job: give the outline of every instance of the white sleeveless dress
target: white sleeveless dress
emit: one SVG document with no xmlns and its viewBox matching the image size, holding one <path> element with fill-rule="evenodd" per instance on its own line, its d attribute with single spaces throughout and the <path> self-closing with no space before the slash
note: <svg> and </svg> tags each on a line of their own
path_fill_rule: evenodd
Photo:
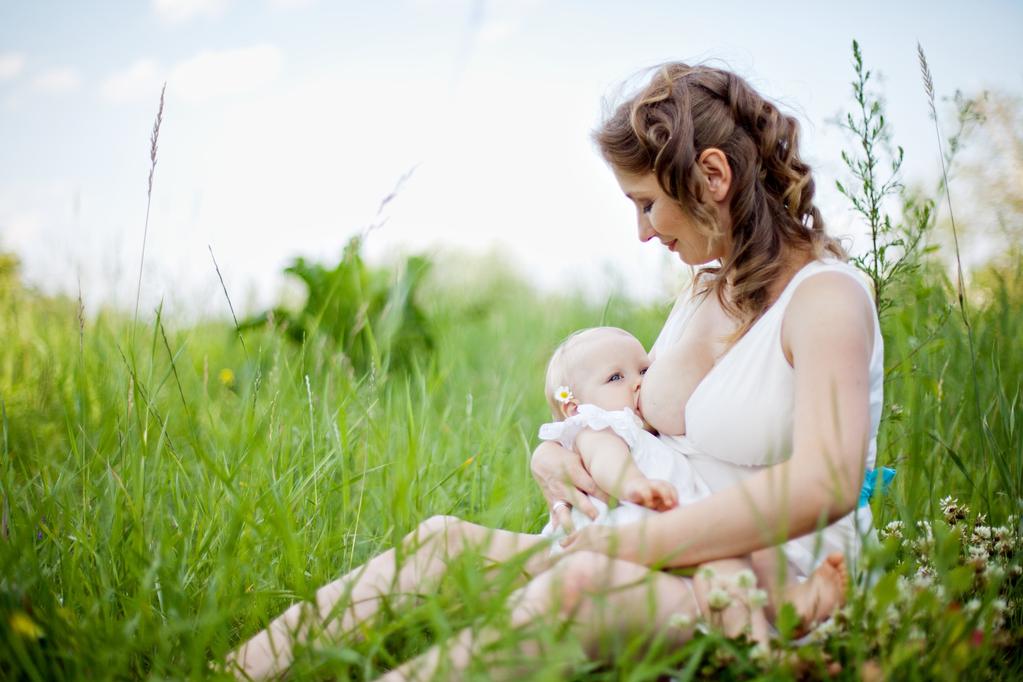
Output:
<svg viewBox="0 0 1023 682">
<path fill-rule="evenodd" d="M 727 488 L 771 465 L 787 460 L 791 455 L 793 430 L 794 372 L 782 351 L 781 332 L 785 311 L 795 291 L 809 279 L 823 272 L 838 272 L 850 276 L 863 287 L 865 297 L 873 299 L 868 283 L 855 267 L 835 259 L 812 261 L 797 272 L 771 307 L 756 322 L 749 331 L 724 354 L 696 388 L 685 406 L 686 436 L 661 436 L 662 441 L 684 454 L 712 492 Z M 791 540 L 782 546 L 793 576 L 806 578 L 828 554 L 837 551 L 845 552 L 849 566 L 855 566 L 863 538 L 872 531 L 870 507 L 865 505 L 818 532 Z M 875 314 L 873 348 L 869 366 L 870 438 L 864 467 L 871 469 L 875 467 L 877 435 L 883 402 L 884 355 L 879 323 Z M 652 349 L 652 353 L 660 353 L 678 341 L 699 300 L 690 289 L 679 297 Z"/>
</svg>

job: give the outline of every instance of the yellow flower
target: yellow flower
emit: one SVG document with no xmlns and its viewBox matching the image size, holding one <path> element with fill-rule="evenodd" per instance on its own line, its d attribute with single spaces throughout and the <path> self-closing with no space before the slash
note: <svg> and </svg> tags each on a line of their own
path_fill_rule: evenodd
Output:
<svg viewBox="0 0 1023 682">
<path fill-rule="evenodd" d="M 575 399 L 569 387 L 565 386 L 561 386 L 556 390 L 554 397 L 560 403 L 564 404 Z"/>
<path fill-rule="evenodd" d="M 225 386 L 229 387 L 233 385 L 235 381 L 235 376 L 233 371 L 229 368 L 224 368 L 220 370 L 218 375 L 220 382 Z"/>
<path fill-rule="evenodd" d="M 10 616 L 9 623 L 11 630 L 20 636 L 26 639 L 38 639 L 43 636 L 44 632 L 40 626 L 27 614 L 21 611 L 15 611 Z"/>
</svg>

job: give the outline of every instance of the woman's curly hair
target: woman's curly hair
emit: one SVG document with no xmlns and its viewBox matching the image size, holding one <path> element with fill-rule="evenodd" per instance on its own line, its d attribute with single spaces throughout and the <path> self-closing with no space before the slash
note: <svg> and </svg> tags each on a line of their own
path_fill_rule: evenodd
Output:
<svg viewBox="0 0 1023 682">
<path fill-rule="evenodd" d="M 715 292 L 724 308 L 741 322 L 735 338 L 743 335 L 770 305 L 769 288 L 785 271 L 784 253 L 794 249 L 819 257 L 827 253 L 845 260 L 846 254 L 840 244 L 825 233 L 823 220 L 813 201 L 815 187 L 810 168 L 798 155 L 798 120 L 783 113 L 733 72 L 708 66 L 667 63 L 657 69 L 649 83 L 621 104 L 592 135 L 606 161 L 619 170 L 638 175 L 654 172 L 662 189 L 679 203 L 708 237 L 721 236 L 713 205 L 705 199 L 707 181 L 697 161 L 705 148 L 719 148 L 727 158 L 733 176 L 730 202 L 732 251 L 717 267 L 704 268 L 699 274 L 715 274 L 706 286 Z"/>
</svg>

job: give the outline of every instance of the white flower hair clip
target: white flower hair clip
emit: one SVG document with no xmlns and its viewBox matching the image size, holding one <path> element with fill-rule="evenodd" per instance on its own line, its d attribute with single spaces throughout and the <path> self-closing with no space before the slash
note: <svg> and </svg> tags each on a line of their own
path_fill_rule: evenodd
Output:
<svg viewBox="0 0 1023 682">
<path fill-rule="evenodd" d="M 566 386 L 560 386 L 555 393 L 554 396 L 559 403 L 564 404 L 574 400 L 574 396 L 570 388 Z"/>
</svg>

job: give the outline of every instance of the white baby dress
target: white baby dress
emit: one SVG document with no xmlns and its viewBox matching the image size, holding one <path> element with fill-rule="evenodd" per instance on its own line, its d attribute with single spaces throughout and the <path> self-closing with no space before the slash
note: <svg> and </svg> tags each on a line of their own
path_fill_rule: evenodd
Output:
<svg viewBox="0 0 1023 682">
<path fill-rule="evenodd" d="M 637 467 L 647 478 L 665 480 L 677 489 L 679 505 L 689 504 L 707 496 L 710 490 L 689 464 L 685 454 L 661 441 L 657 436 L 645 430 L 639 417 L 630 410 L 608 411 L 590 404 L 581 404 L 577 413 L 563 421 L 544 424 L 540 427 L 539 436 L 542 440 L 556 441 L 568 449 L 573 449 L 575 439 L 581 431 L 588 428 L 596 430 L 610 429 L 625 441 Z M 656 512 L 636 504 L 622 501 L 613 509 L 591 495 L 590 500 L 600 513 L 595 521 L 576 509 L 572 509 L 572 521 L 576 530 L 594 522 L 603 525 L 618 526 L 634 522 Z M 553 518 L 540 533 L 546 537 L 559 537 L 565 534 L 562 528 L 553 528 Z M 559 549 L 555 543 L 554 552 Z"/>
</svg>

